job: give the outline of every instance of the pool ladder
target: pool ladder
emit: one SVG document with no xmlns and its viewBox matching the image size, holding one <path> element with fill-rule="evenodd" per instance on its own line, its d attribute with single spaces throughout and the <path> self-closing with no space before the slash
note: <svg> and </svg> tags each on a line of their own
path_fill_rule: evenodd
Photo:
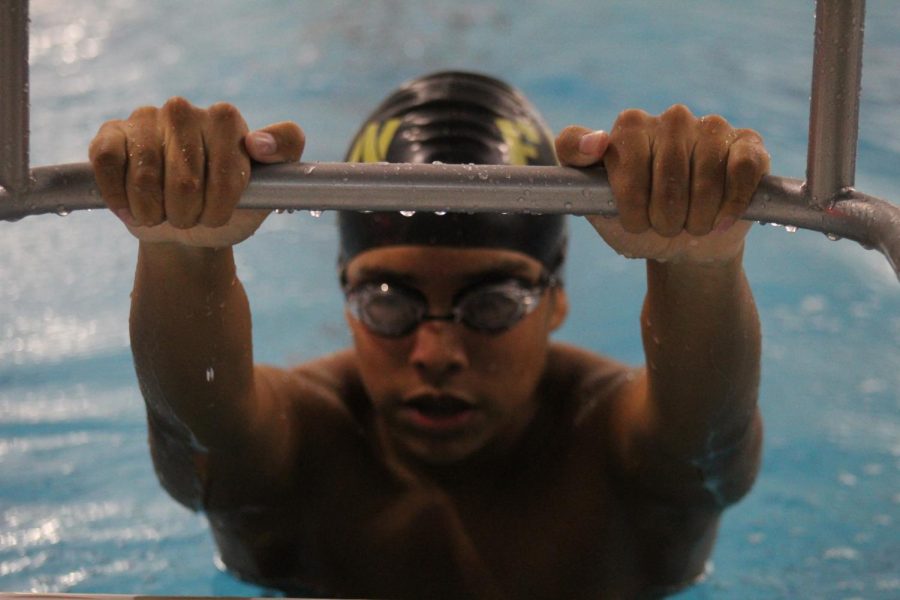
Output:
<svg viewBox="0 0 900 600">
<path fill-rule="evenodd" d="M 615 215 L 616 207 L 603 169 L 470 165 L 297 163 L 255 167 L 249 187 L 242 197 L 240 207 L 282 210 L 391 210 L 597 214 Z M 817 0 L 806 180 L 766 175 L 756 191 L 744 219 L 822 232 L 831 239 L 846 238 L 883 253 L 900 280 L 900 207 L 854 189 L 865 8 L 865 0 Z M 29 168 L 28 59 L 28 0 L 8 0 L 0 5 L 0 127 L 4 133 L 0 153 L 0 220 L 17 220 L 26 216 L 104 207 L 87 162 Z"/>
</svg>

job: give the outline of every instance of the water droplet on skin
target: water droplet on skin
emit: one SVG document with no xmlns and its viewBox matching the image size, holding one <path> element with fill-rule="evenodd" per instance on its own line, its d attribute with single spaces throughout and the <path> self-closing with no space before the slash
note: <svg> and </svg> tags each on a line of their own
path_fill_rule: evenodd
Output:
<svg viewBox="0 0 900 600">
<path fill-rule="evenodd" d="M 831 233 L 827 233 L 826 236 L 830 241 L 838 241 L 842 239 L 841 237 L 835 234 Z"/>
<path fill-rule="evenodd" d="M 489 179 L 489 177 L 488 173 L 484 172 L 479 172 L 478 175 L 479 179 L 485 181 Z"/>
<path fill-rule="evenodd" d="M 411 217 L 415 215 L 415 211 L 400 211 L 400 214 L 405 217 Z"/>
<path fill-rule="evenodd" d="M 209 383 L 213 382 L 215 377 L 215 372 L 213 367 L 208 367 L 205 372 L 206 380 Z"/>
<path fill-rule="evenodd" d="M 56 211 L 55 211 L 58 216 L 64 217 L 69 215 L 69 210 L 64 205 L 61 205 L 57 206 Z"/>
<path fill-rule="evenodd" d="M 435 213 L 434 214 L 438 216 L 443 216 L 447 214 L 447 211 L 442 210 L 440 211 L 435 211 Z"/>
<path fill-rule="evenodd" d="M 312 173 L 316 170 L 317 165 L 312 165 L 306 168 L 304 172 L 308 175 Z"/>
<path fill-rule="evenodd" d="M 276 214 L 282 214 L 286 211 L 285 210 L 281 208 L 277 208 L 272 211 Z"/>
<path fill-rule="evenodd" d="M 320 210 L 310 210 L 309 212 L 312 217 L 317 218 L 321 217 L 324 211 Z"/>
<path fill-rule="evenodd" d="M 787 225 L 786 227 L 785 225 L 785 230 L 789 233 L 793 233 L 797 232 L 798 228 L 798 227 L 791 225 Z"/>
</svg>

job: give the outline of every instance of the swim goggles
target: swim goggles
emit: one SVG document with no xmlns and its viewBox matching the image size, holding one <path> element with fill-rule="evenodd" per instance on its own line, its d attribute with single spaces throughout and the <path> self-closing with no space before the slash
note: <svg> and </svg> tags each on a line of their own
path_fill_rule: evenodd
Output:
<svg viewBox="0 0 900 600">
<path fill-rule="evenodd" d="M 451 312 L 444 315 L 428 315 L 427 299 L 420 291 L 412 287 L 390 282 L 366 282 L 344 291 L 350 313 L 376 335 L 393 338 L 402 337 L 411 333 L 424 321 L 445 321 L 463 324 L 477 332 L 498 333 L 508 330 L 537 307 L 545 289 L 557 285 L 557 279 L 545 273 L 536 284 L 531 285 L 516 279 L 476 284 L 460 291 L 454 299 Z"/>
</svg>

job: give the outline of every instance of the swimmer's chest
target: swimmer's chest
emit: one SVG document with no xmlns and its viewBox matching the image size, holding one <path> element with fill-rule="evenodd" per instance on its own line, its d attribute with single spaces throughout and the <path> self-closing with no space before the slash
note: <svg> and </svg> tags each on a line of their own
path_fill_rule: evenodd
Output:
<svg viewBox="0 0 900 600">
<path fill-rule="evenodd" d="M 346 592 L 369 594 L 372 588 L 393 592 L 393 582 L 384 581 L 384 573 L 411 584 L 411 593 L 423 594 L 428 586 L 484 597 L 488 596 L 480 586 L 496 583 L 508 596 L 525 598 L 596 597 L 599 591 L 627 589 L 636 572 L 637 551 L 630 515 L 598 465 L 551 466 L 541 465 L 512 477 L 451 488 L 415 483 L 394 498 L 371 498 L 373 504 L 351 516 L 332 514 L 326 518 L 334 535 L 328 540 L 329 554 L 342 563 L 339 572 L 359 574 L 359 587 Z"/>
<path fill-rule="evenodd" d="M 561 454 L 529 464 L 512 474 L 453 486 L 409 477 L 399 481 L 386 472 L 374 476 L 371 462 L 329 472 L 325 480 L 297 487 L 297 497 L 260 511 L 210 517 L 225 563 L 250 579 L 265 583 L 289 582 L 315 585 L 317 589 L 357 597 L 490 597 L 480 587 L 495 584 L 514 598 L 588 598 L 626 595 L 641 583 L 643 568 L 640 561 L 647 548 L 647 532 L 631 499 L 624 497 L 598 449 L 566 447 Z"/>
</svg>

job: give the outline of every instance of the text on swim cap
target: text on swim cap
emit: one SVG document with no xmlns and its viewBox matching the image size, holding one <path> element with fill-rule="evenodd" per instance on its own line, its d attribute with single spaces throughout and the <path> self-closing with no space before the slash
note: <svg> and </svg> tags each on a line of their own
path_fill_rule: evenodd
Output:
<svg viewBox="0 0 900 600">
<path fill-rule="evenodd" d="M 542 140 L 540 130 L 532 123 L 525 119 L 512 120 L 498 117 L 495 122 L 508 148 L 508 160 L 510 165 L 529 165 L 529 159 L 536 159 L 539 155 L 539 146 Z"/>
<path fill-rule="evenodd" d="M 367 125 L 355 142 L 349 156 L 348 162 L 361 162 L 366 163 L 385 162 L 387 155 L 387 151 L 394 136 L 401 123 L 400 119 L 394 118 L 381 123 L 374 122 Z"/>
</svg>

